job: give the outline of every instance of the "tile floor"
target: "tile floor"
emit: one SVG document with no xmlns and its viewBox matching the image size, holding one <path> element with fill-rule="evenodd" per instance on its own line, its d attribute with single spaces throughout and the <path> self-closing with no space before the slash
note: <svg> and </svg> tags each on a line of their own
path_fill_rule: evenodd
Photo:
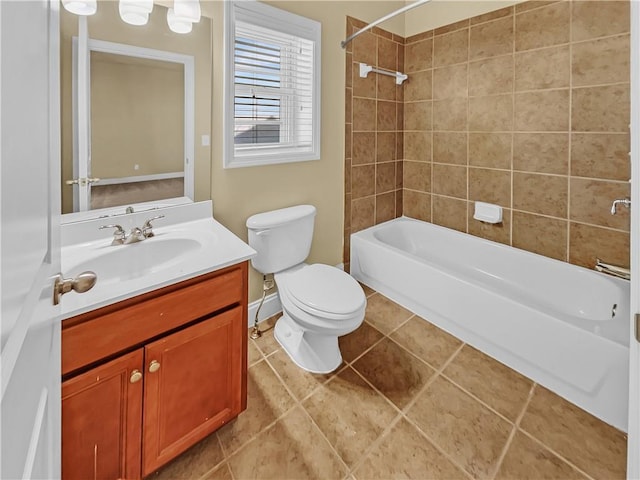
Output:
<svg viewBox="0 0 640 480">
<path fill-rule="evenodd" d="M 367 479 L 409 478 L 414 479 L 621 479 L 625 477 L 626 440 L 624 434 L 607 425 L 526 378 L 467 345 L 377 293 L 365 287 L 369 299 L 365 321 L 357 331 L 340 339 L 344 363 L 336 372 L 326 375 L 311 375 L 294 366 L 273 337 L 274 318 L 262 323 L 264 334 L 257 342 L 249 339 L 248 408 L 238 418 L 186 452 L 150 478 L 157 479 Z"/>
</svg>

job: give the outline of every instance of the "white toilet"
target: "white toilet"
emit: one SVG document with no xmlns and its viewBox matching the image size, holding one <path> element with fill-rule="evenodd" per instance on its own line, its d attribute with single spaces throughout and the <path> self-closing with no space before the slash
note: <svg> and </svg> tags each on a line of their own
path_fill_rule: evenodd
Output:
<svg viewBox="0 0 640 480">
<path fill-rule="evenodd" d="M 362 323 L 365 315 L 366 297 L 360 285 L 349 275 L 336 267 L 320 264 L 304 264 L 311 247 L 316 209 L 310 205 L 301 205 L 254 215 L 247 220 L 249 244 L 258 252 L 252 263 L 254 268 L 264 274 L 274 274 L 283 310 L 283 316 L 277 321 L 274 332 L 276 339 L 294 362 L 303 369 L 313 373 L 327 373 L 336 369 L 343 362 L 338 343 L 338 337 L 356 330 Z"/>
</svg>

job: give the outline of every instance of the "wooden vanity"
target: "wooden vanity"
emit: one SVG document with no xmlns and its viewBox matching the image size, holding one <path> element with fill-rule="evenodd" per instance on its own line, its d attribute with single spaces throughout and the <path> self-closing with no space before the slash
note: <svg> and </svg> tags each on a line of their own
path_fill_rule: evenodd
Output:
<svg viewBox="0 0 640 480">
<path fill-rule="evenodd" d="M 244 262 L 64 320 L 62 328 L 62 479 L 119 478 L 136 479 L 149 475 L 194 444 L 235 417 L 246 408 L 247 332 L 247 281 L 248 263 Z"/>
</svg>

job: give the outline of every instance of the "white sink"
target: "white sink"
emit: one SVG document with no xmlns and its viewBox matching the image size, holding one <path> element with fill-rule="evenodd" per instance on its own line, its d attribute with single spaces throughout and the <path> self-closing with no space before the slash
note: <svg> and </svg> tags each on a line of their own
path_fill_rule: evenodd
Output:
<svg viewBox="0 0 640 480">
<path fill-rule="evenodd" d="M 176 265 L 190 255 L 196 254 L 203 246 L 202 242 L 188 238 L 165 238 L 157 236 L 145 240 L 141 242 L 125 245 L 107 246 L 99 249 L 96 255 L 74 265 L 69 271 L 65 271 L 65 275 L 73 277 L 84 271 L 92 271 L 96 273 L 99 284 L 104 285 L 108 283 L 125 281 L 149 275 Z"/>
<path fill-rule="evenodd" d="M 212 218 L 211 201 L 163 209 L 165 217 L 154 225 L 154 236 L 139 242 L 126 245 L 111 245 L 112 234 L 98 228 L 112 221 L 102 218 L 63 225 L 62 271 L 64 278 L 72 278 L 84 271 L 96 272 L 97 278 L 95 286 L 85 293 L 70 292 L 61 298 L 62 316 L 66 318 L 232 265 L 252 258 L 256 252 L 222 225 Z M 142 225 L 149 215 L 148 211 L 114 218 L 129 233 L 133 227 Z"/>
</svg>

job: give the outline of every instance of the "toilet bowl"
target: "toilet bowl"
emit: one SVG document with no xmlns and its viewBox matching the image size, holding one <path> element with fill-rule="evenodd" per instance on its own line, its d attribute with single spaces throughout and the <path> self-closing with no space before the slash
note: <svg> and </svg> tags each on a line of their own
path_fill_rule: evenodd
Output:
<svg viewBox="0 0 640 480">
<path fill-rule="evenodd" d="M 254 268 L 265 275 L 273 273 L 284 313 L 277 322 L 274 331 L 275 338 L 296 365 L 312 373 L 328 373 L 339 367 L 343 360 L 339 348 L 338 337 L 352 332 L 362 324 L 365 315 L 366 297 L 360 285 L 349 275 L 338 268 L 322 264 L 308 264 L 304 263 L 310 252 L 316 209 L 310 205 L 302 205 L 254 215 L 247 220 L 249 243 L 258 253 L 251 261 Z"/>
<path fill-rule="evenodd" d="M 365 315 L 366 299 L 361 287 L 353 278 L 338 268 L 320 264 L 308 265 L 304 264 L 274 275 L 283 309 L 283 316 L 277 321 L 274 331 L 275 338 L 293 361 L 301 368 L 313 373 L 328 373 L 339 367 L 342 362 L 342 358 L 339 348 L 338 337 L 353 332 L 362 324 Z"/>
</svg>

